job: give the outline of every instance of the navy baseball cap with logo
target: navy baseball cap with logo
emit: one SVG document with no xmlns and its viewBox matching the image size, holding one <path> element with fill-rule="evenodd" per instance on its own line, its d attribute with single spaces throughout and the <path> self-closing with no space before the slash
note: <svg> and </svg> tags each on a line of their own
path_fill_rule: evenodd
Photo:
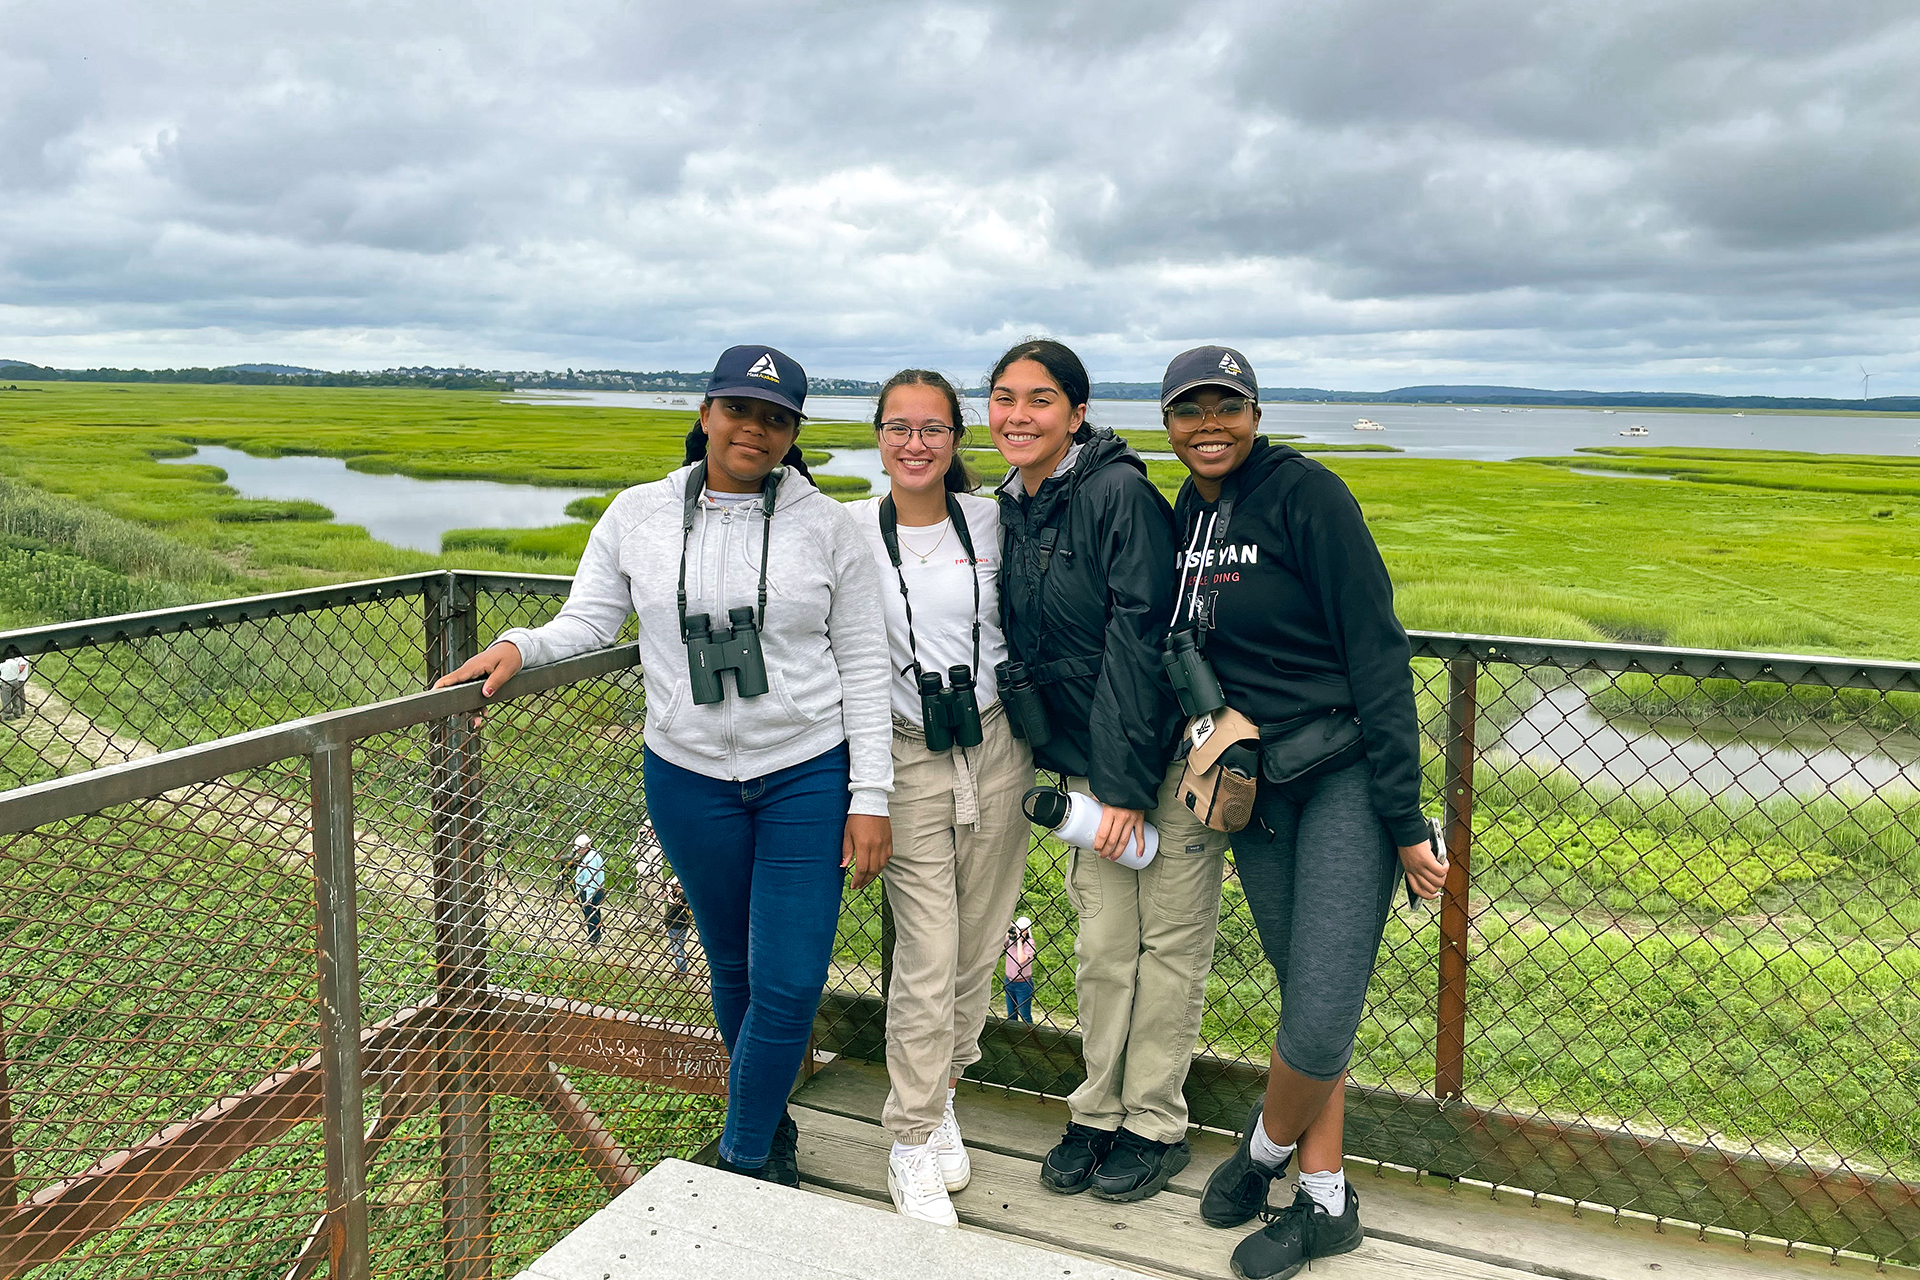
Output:
<svg viewBox="0 0 1920 1280">
<path fill-rule="evenodd" d="M 710 399 L 717 396 L 744 396 L 776 403 L 801 417 L 807 389 L 807 378 L 801 366 L 782 352 L 763 345 L 742 345 L 729 348 L 721 354 L 712 372 L 706 396 Z"/>
<path fill-rule="evenodd" d="M 1222 346 L 1204 346 L 1181 353 L 1170 362 L 1162 382 L 1161 401 L 1163 411 L 1188 392 L 1203 386 L 1216 386 L 1228 389 L 1256 402 L 1258 398 L 1257 381 L 1251 365 L 1238 351 Z"/>
</svg>

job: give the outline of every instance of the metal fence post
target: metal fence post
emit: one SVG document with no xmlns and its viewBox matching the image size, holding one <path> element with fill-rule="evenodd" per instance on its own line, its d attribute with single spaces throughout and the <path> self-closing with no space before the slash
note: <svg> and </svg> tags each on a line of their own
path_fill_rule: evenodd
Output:
<svg viewBox="0 0 1920 1280">
<path fill-rule="evenodd" d="M 312 756 L 313 861 L 318 932 L 318 982 L 323 1090 L 322 1122 L 325 1165 L 329 1274 L 335 1280 L 366 1280 L 370 1273 L 363 1133 L 364 1119 L 360 1033 L 362 1019 L 359 984 L 353 786 L 350 742 L 325 747 Z"/>
<path fill-rule="evenodd" d="M 1463 1098 L 1466 1027 L 1466 976 L 1470 919 L 1469 900 L 1474 779 L 1477 661 L 1463 653 L 1450 659 L 1444 785 L 1446 839 L 1450 864 L 1440 914 L 1439 986 L 1436 1037 L 1435 1095 L 1443 1100 Z"/>
<path fill-rule="evenodd" d="M 491 1101 L 487 1051 L 488 938 L 485 917 L 486 867 L 480 824 L 482 743 L 468 716 L 458 716 L 430 724 L 430 799 L 432 832 L 435 988 L 441 1031 L 434 1055 L 441 1163 L 443 1275 L 449 1280 L 486 1280 L 491 1275 L 494 1231 L 491 1172 Z M 442 582 L 428 584 L 426 615 L 429 676 L 436 679 L 467 661 L 478 649 L 476 595 L 461 576 L 450 572 Z"/>
<path fill-rule="evenodd" d="M 10 1208 L 17 1203 L 18 1177 L 11 1105 L 11 1091 L 8 1070 L 9 1046 L 4 1007 L 0 1007 L 0 1209 Z"/>
</svg>

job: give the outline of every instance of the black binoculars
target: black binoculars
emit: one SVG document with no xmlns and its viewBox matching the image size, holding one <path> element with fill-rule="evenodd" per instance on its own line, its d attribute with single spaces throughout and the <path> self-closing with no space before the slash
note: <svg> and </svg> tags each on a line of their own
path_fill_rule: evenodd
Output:
<svg viewBox="0 0 1920 1280">
<path fill-rule="evenodd" d="M 978 747 L 983 739 L 974 676 L 968 666 L 956 665 L 949 668 L 948 679 L 951 687 L 943 688 L 939 672 L 923 671 L 918 676 L 926 741 L 929 751 L 936 752 L 945 751 L 956 745 L 965 748 Z"/>
<path fill-rule="evenodd" d="M 1199 647 L 1197 637 L 1191 629 L 1169 633 L 1165 646 L 1164 666 L 1183 714 L 1189 718 L 1212 714 L 1226 707 L 1225 695 L 1210 664 Z"/>
<path fill-rule="evenodd" d="M 726 695 L 720 673 L 733 671 L 736 693 L 743 698 L 764 695 L 769 688 L 760 637 L 751 605 L 729 609 L 729 628 L 711 631 L 707 614 L 687 616 L 685 640 L 694 703 L 709 704 L 721 702 Z"/>
<path fill-rule="evenodd" d="M 1028 742 L 1035 751 L 1051 742 L 1051 732 L 1043 702 L 1023 663 L 1009 660 L 998 664 L 995 669 L 998 694 L 1007 711 L 1010 727 L 1014 737 Z"/>
</svg>

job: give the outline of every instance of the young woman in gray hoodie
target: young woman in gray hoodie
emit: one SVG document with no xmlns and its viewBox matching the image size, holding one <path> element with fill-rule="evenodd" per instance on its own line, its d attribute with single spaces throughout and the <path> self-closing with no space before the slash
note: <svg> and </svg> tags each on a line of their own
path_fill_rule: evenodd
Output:
<svg viewBox="0 0 1920 1280">
<path fill-rule="evenodd" d="M 715 1020 L 730 1053 L 728 1116 L 718 1149 L 723 1168 L 797 1186 L 796 1131 L 785 1101 L 803 1058 L 828 969 L 846 867 L 863 886 L 892 856 L 887 802 L 893 780 L 888 643 L 879 574 L 863 535 L 844 509 L 795 468 L 780 466 L 798 435 L 807 382 L 802 368 L 779 351 L 758 345 L 730 348 L 718 361 L 699 415 L 704 455 L 664 478 L 620 493 L 595 527 L 564 609 L 544 627 L 513 629 L 440 683 L 485 678 L 489 696 L 521 668 L 612 645 L 629 615 L 636 616 L 648 693 L 644 771 L 649 817 L 689 903 L 710 966 Z M 735 644 L 710 643 L 730 628 Z"/>
</svg>

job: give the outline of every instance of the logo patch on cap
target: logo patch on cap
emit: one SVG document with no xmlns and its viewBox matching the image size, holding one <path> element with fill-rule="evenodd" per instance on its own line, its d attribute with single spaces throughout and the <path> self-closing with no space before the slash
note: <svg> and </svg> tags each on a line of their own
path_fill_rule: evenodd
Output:
<svg viewBox="0 0 1920 1280">
<path fill-rule="evenodd" d="M 763 353 L 747 372 L 747 376 L 760 378 L 777 384 L 782 380 L 769 353 Z"/>
<path fill-rule="evenodd" d="M 1240 376 L 1242 371 L 1231 353 L 1225 353 L 1219 363 L 1221 369 L 1233 376 Z"/>
</svg>

